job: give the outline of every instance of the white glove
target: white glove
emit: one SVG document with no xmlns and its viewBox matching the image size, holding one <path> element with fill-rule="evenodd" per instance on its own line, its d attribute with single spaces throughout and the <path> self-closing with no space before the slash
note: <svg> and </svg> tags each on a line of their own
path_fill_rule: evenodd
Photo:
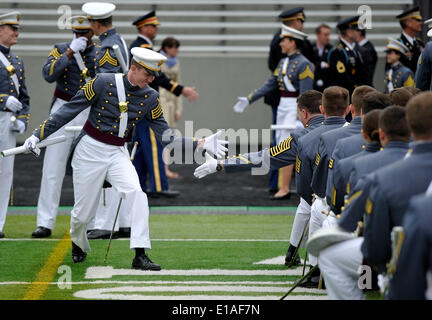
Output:
<svg viewBox="0 0 432 320">
<path fill-rule="evenodd" d="M 69 46 L 72 51 L 76 53 L 76 52 L 85 50 L 85 49 L 87 46 L 87 39 L 86 37 L 82 37 L 76 38 L 75 34 L 74 33 L 74 38 Z"/>
<path fill-rule="evenodd" d="M 206 176 L 215 172 L 216 172 L 217 162 L 217 160 L 215 159 L 206 152 L 205 154 L 206 162 L 200 166 L 196 168 L 194 172 L 194 176 L 200 179 Z"/>
<path fill-rule="evenodd" d="M 236 113 L 241 113 L 246 109 L 249 104 L 249 99 L 248 101 L 247 97 L 238 97 L 238 101 L 237 102 L 234 106 L 233 108 Z"/>
<path fill-rule="evenodd" d="M 11 126 L 10 128 L 12 132 L 16 132 L 20 134 L 24 133 L 25 129 L 25 125 L 22 121 L 16 120 L 12 122 L 11 121 Z"/>
<path fill-rule="evenodd" d="M 225 140 L 220 140 L 216 138 L 221 135 L 222 131 L 218 131 L 218 132 L 205 138 L 204 139 L 204 144 L 203 148 L 207 151 L 209 151 L 213 154 L 217 156 L 217 158 L 222 158 L 225 156 L 225 152 L 229 150 L 223 145 L 227 145 L 229 142 Z"/>
<path fill-rule="evenodd" d="M 36 146 L 40 139 L 33 135 L 30 136 L 30 137 L 25 140 L 24 145 L 27 150 L 31 152 L 36 156 L 39 156 L 40 152 L 40 149 Z"/>
<path fill-rule="evenodd" d="M 9 96 L 6 102 L 6 108 L 15 113 L 21 110 L 22 108 L 22 104 L 18 99 L 13 96 Z"/>
</svg>

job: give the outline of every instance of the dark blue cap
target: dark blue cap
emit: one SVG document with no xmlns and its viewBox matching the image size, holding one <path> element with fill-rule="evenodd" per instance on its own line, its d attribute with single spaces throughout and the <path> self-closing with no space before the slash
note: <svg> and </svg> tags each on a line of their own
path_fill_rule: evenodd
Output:
<svg viewBox="0 0 432 320">
<path fill-rule="evenodd" d="M 279 16 L 280 20 L 284 21 L 288 21 L 298 19 L 302 19 L 300 20 L 305 21 L 304 8 L 302 7 L 296 7 L 291 9 L 283 11 Z"/>
</svg>

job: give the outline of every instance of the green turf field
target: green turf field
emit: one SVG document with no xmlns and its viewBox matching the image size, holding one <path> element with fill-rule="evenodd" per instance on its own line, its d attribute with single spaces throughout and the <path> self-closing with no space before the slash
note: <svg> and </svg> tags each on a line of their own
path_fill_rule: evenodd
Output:
<svg viewBox="0 0 432 320">
<path fill-rule="evenodd" d="M 41 240 L 31 239 L 30 235 L 36 224 L 36 215 L 8 215 L 4 230 L 7 238 L 0 241 L 0 299 L 153 299 L 279 299 L 292 285 L 295 280 L 301 277 L 302 267 L 287 269 L 283 263 L 293 219 L 291 215 L 240 215 L 180 214 L 150 215 L 150 231 L 153 249 L 147 253 L 151 259 L 162 266 L 162 272 L 153 272 L 132 270 L 130 266 L 135 253 L 129 247 L 129 239 L 117 239 L 112 241 L 108 262 L 104 261 L 108 240 L 94 240 L 90 242 L 92 249 L 84 263 L 72 264 L 70 242 L 68 236 L 69 216 L 59 214 L 55 230 L 50 238 Z M 327 299 L 325 290 L 297 288 L 287 299 Z"/>
</svg>

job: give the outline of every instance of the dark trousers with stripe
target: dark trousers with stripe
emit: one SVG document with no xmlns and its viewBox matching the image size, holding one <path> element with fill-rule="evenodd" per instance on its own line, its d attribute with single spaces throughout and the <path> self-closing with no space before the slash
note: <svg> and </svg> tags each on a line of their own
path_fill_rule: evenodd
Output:
<svg viewBox="0 0 432 320">
<path fill-rule="evenodd" d="M 137 149 L 133 163 L 138 174 L 142 190 L 146 192 L 158 192 L 168 190 L 168 181 L 166 175 L 165 168 L 162 156 L 163 147 L 157 140 L 153 131 L 145 120 L 139 122 L 136 127 L 133 142 L 138 141 Z"/>
</svg>

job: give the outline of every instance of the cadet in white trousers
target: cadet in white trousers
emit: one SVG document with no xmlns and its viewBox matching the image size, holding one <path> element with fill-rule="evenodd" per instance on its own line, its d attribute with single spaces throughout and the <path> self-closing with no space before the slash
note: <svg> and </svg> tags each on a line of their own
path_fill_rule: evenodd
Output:
<svg viewBox="0 0 432 320">
<path fill-rule="evenodd" d="M 161 270 L 160 266 L 152 262 L 145 253 L 145 249 L 150 249 L 147 195 L 141 190 L 137 173 L 129 158 L 129 154 L 125 145 L 129 134 L 139 121 L 148 121 L 158 139 L 165 145 L 179 146 L 191 153 L 197 146 L 220 156 L 228 149 L 222 145 L 228 143 L 217 139 L 218 133 L 196 142 L 196 139 L 176 138 L 164 119 L 157 92 L 148 86 L 153 80 L 166 58 L 158 53 L 144 48 L 132 48 L 133 61 L 127 74 L 115 73 L 101 73 L 89 82 L 61 109 L 44 122 L 41 128 L 35 130 L 25 143 L 26 149 L 33 150 L 38 142 L 57 130 L 90 105 L 89 116 L 80 135 L 73 153 L 72 162 L 75 204 L 71 214 L 72 262 L 83 262 L 90 248 L 86 233 L 88 224 L 95 215 L 102 185 L 105 179 L 125 199 L 124 205 L 131 218 L 131 227 L 130 248 L 135 250 L 136 255 L 132 263 L 132 268 L 146 270 Z"/>
<path fill-rule="evenodd" d="M 56 86 L 54 93 L 53 104 L 50 111 L 51 115 L 61 109 L 63 105 L 69 101 L 83 85 L 95 75 L 95 59 L 97 49 L 91 40 L 93 36 L 88 19 L 83 16 L 75 16 L 70 18 L 73 35 L 71 43 L 57 43 L 49 55 L 42 69 L 42 73 L 45 80 L 50 83 L 55 82 Z M 78 136 L 80 132 L 65 132 L 65 126 L 83 126 L 88 116 L 89 109 L 82 112 L 75 118 L 52 135 L 52 137 L 65 135 L 67 140 L 62 143 L 56 144 L 47 147 L 45 151 L 42 174 L 41 184 L 37 208 L 37 228 L 32 232 L 32 237 L 39 238 L 49 237 L 54 229 L 60 201 L 63 180 L 65 175 L 66 165 L 73 142 Z"/>
<path fill-rule="evenodd" d="M 16 11 L 0 15 L 0 150 L 12 148 L 16 147 L 16 134 L 21 134 L 25 131 L 29 118 L 29 98 L 25 83 L 23 60 L 19 57 L 10 51 L 10 47 L 18 42 L 20 13 Z M 13 178 L 14 156 L 10 156 L 5 158 L 0 158 L 0 238 L 4 237 L 3 229 L 6 218 Z"/>
</svg>

